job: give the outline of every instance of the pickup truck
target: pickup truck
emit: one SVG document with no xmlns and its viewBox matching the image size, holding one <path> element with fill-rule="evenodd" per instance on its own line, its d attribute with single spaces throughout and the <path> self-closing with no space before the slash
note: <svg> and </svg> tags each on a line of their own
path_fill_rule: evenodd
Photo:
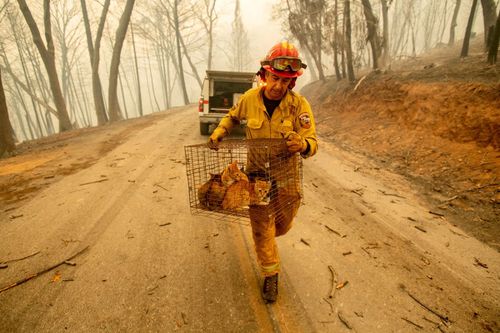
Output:
<svg viewBox="0 0 500 333">
<path fill-rule="evenodd" d="M 207 70 L 205 78 L 203 82 L 201 96 L 199 100 L 199 105 L 198 109 L 200 125 L 200 133 L 207 136 L 210 132 L 210 125 L 217 125 L 221 119 L 225 116 L 231 107 L 237 103 L 240 96 L 249 89 L 257 85 L 256 73 L 252 72 L 243 72 L 221 71 Z"/>
</svg>

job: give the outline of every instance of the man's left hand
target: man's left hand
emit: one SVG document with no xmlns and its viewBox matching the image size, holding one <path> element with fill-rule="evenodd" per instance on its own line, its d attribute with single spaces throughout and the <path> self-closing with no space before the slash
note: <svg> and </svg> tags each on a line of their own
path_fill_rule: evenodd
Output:
<svg viewBox="0 0 500 333">
<path fill-rule="evenodd" d="M 291 153 L 295 153 L 299 152 L 300 153 L 304 152 L 307 148 L 307 141 L 301 136 L 297 133 L 293 131 L 289 131 L 291 132 L 286 133 L 285 137 L 288 150 Z"/>
</svg>

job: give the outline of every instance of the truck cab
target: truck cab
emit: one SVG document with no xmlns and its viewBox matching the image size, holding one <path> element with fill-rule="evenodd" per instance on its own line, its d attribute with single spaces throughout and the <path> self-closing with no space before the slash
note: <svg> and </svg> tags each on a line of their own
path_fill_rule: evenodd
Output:
<svg viewBox="0 0 500 333">
<path fill-rule="evenodd" d="M 203 82 L 198 111 L 199 111 L 200 131 L 201 135 L 209 135 L 211 124 L 217 125 L 222 118 L 226 115 L 231 107 L 237 103 L 241 95 L 249 89 L 257 85 L 256 76 L 255 72 L 242 72 L 220 71 L 207 70 L 205 78 Z"/>
</svg>

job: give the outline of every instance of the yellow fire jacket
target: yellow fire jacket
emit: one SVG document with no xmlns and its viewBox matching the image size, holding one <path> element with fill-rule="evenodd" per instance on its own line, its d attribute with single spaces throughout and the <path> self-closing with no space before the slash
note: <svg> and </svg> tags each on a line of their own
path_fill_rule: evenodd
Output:
<svg viewBox="0 0 500 333">
<path fill-rule="evenodd" d="M 317 152 L 318 146 L 318 142 L 316 134 L 314 118 L 309 104 L 305 98 L 296 92 L 290 91 L 287 92 L 279 105 L 274 111 L 271 119 L 265 108 L 262 95 L 265 87 L 258 87 L 249 90 L 242 96 L 237 104 L 230 109 L 228 113 L 220 122 L 214 133 L 218 136 L 223 137 L 229 133 L 234 125 L 246 120 L 246 139 L 274 138 L 284 138 L 285 134 L 293 130 L 300 135 L 307 141 L 309 148 L 305 154 L 300 154 L 305 158 L 312 156 Z"/>
</svg>

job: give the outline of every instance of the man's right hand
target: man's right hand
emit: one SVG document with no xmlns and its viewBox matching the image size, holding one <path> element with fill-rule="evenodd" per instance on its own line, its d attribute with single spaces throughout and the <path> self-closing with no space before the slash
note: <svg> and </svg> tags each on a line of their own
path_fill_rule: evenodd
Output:
<svg viewBox="0 0 500 333">
<path fill-rule="evenodd" d="M 208 142 L 208 146 L 209 148 L 214 150 L 218 150 L 219 141 L 220 143 L 226 134 L 225 130 L 222 128 L 216 128 L 209 138 Z"/>
</svg>

